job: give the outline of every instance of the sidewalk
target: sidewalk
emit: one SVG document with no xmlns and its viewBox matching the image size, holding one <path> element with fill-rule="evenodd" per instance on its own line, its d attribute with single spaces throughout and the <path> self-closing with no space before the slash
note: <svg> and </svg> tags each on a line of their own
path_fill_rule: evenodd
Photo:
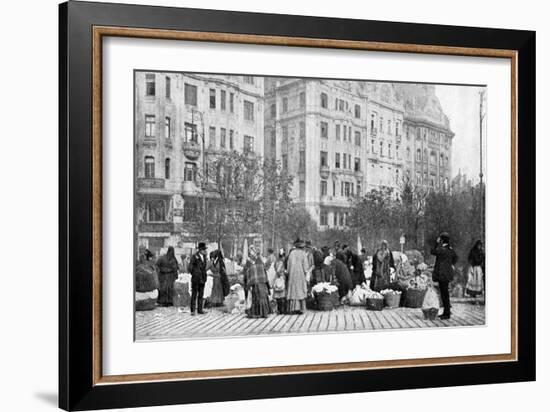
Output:
<svg viewBox="0 0 550 412">
<path fill-rule="evenodd" d="M 219 309 L 210 309 L 207 314 L 191 316 L 189 312 L 180 312 L 175 308 L 158 308 L 151 311 L 136 312 L 136 340 L 177 339 L 240 336 L 350 331 L 390 329 L 445 327 L 476 326 L 485 325 L 485 306 L 453 301 L 453 315 L 450 320 L 425 320 L 421 309 L 398 308 L 379 311 L 370 311 L 362 307 L 343 306 L 329 312 L 315 311 L 308 311 L 302 315 L 271 315 L 266 319 L 249 319 L 243 314 L 226 314 Z"/>
</svg>

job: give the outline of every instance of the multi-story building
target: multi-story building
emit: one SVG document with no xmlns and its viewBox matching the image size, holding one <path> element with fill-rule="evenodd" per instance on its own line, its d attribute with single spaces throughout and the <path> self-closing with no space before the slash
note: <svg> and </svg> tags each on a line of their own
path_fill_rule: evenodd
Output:
<svg viewBox="0 0 550 412">
<path fill-rule="evenodd" d="M 351 201 L 369 190 L 389 187 L 398 192 L 407 178 L 414 184 L 438 189 L 448 185 L 450 174 L 450 155 L 453 135 L 432 86 L 409 84 L 286 78 L 265 78 L 265 157 L 277 159 L 294 179 L 292 198 L 305 206 L 321 228 L 347 226 Z"/>
<path fill-rule="evenodd" d="M 191 223 L 201 197 L 201 189 L 196 182 L 197 172 L 210 156 L 225 151 L 249 151 L 261 155 L 264 151 L 264 127 L 263 120 L 264 89 L 263 78 L 248 76 L 233 76 L 164 72 L 140 72 L 135 73 L 135 161 L 137 214 L 136 219 L 138 243 L 157 253 L 161 249 L 170 245 L 185 250 L 194 248 Z"/>
</svg>

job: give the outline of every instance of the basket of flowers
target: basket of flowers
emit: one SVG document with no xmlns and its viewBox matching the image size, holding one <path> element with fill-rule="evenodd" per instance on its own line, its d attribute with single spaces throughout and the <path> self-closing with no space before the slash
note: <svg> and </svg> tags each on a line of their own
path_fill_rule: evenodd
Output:
<svg viewBox="0 0 550 412">
<path fill-rule="evenodd" d="M 380 292 L 381 296 L 382 294 L 384 298 L 384 303 L 386 307 L 391 308 L 395 308 L 399 307 L 401 299 L 402 292 L 391 289 L 385 289 Z"/>
<path fill-rule="evenodd" d="M 381 293 L 373 291 L 368 291 L 366 297 L 366 306 L 367 310 L 374 310 L 379 311 L 383 310 L 384 304 L 384 297 Z"/>
<path fill-rule="evenodd" d="M 328 311 L 334 309 L 335 305 L 334 306 L 335 299 L 334 295 L 338 296 L 338 288 L 334 285 L 327 282 L 321 282 L 312 287 L 312 292 L 315 297 L 317 304 L 317 309 L 323 311 Z"/>
<path fill-rule="evenodd" d="M 423 303 L 427 288 L 428 288 L 428 277 L 423 274 L 422 275 L 418 275 L 411 279 L 410 280 L 405 292 L 404 302 L 404 306 L 410 308 L 421 308 Z"/>
</svg>

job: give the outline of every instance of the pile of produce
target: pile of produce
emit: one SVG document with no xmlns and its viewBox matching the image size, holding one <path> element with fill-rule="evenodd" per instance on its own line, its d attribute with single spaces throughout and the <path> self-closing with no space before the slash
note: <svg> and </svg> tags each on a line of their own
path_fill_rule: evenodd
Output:
<svg viewBox="0 0 550 412">
<path fill-rule="evenodd" d="M 331 284 L 327 282 L 321 282 L 319 283 L 318 283 L 312 287 L 312 292 L 315 294 L 327 293 L 330 294 L 334 292 L 337 292 L 338 290 L 337 286 Z"/>
<path fill-rule="evenodd" d="M 244 313 L 246 308 L 245 296 L 243 287 L 239 284 L 234 284 L 230 289 L 230 293 L 225 297 L 224 302 L 224 308 L 227 313 L 237 314 Z"/>
<path fill-rule="evenodd" d="M 380 293 L 375 291 L 369 290 L 367 291 L 366 292 L 366 298 L 369 299 L 378 299 L 383 300 L 384 296 Z"/>
<path fill-rule="evenodd" d="M 415 276 L 409 280 L 409 281 L 406 288 L 408 291 L 409 289 L 422 291 L 427 289 L 429 284 L 429 279 L 427 275 L 423 274 L 420 275 L 416 276 Z"/>
<path fill-rule="evenodd" d="M 369 310 L 375 310 L 380 311 L 383 309 L 384 303 L 384 298 L 382 294 L 378 292 L 370 290 L 368 292 L 367 290 L 366 304 L 366 308 Z"/>
<path fill-rule="evenodd" d="M 353 306 L 364 306 L 366 303 L 366 299 L 369 289 L 365 287 L 359 285 L 358 284 L 352 292 L 351 291 L 351 295 L 349 298 L 349 304 Z"/>
<path fill-rule="evenodd" d="M 390 308 L 395 308 L 399 307 L 401 299 L 401 295 L 402 293 L 403 292 L 390 289 L 385 289 L 380 292 L 384 297 L 384 305 Z"/>
<path fill-rule="evenodd" d="M 402 292 L 400 291 L 395 290 L 391 289 L 385 289 L 381 291 L 380 294 L 384 296 L 391 294 L 396 295 L 401 295 Z"/>
</svg>

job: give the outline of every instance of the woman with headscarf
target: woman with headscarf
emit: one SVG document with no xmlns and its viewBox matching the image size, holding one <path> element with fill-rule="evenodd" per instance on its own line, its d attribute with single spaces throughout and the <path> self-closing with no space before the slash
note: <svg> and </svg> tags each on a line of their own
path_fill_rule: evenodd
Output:
<svg viewBox="0 0 550 412">
<path fill-rule="evenodd" d="M 468 278 L 466 286 L 466 293 L 472 297 L 476 297 L 482 293 L 484 288 L 484 270 L 485 258 L 482 241 L 478 240 L 474 245 L 470 252 L 469 251 L 468 260 L 470 265 L 468 273 Z"/>
<path fill-rule="evenodd" d="M 308 256 L 305 250 L 305 242 L 299 239 L 297 239 L 294 244 L 294 248 L 289 252 L 287 259 L 287 266 L 288 278 L 286 294 L 288 313 L 301 314 L 306 310 L 307 284 L 306 275 L 310 268 Z"/>
<path fill-rule="evenodd" d="M 243 269 L 244 277 L 245 296 L 248 302 L 249 293 L 251 296 L 251 304 L 247 311 L 247 316 L 253 318 L 267 317 L 271 312 L 271 307 L 269 301 L 269 297 L 270 289 L 264 265 L 260 255 L 252 244 L 249 248 L 249 259 L 247 260 Z"/>
<path fill-rule="evenodd" d="M 353 289 L 353 284 L 352 277 L 345 262 L 346 258 L 345 254 L 341 251 L 336 252 L 336 257 L 329 262 L 333 270 L 334 276 L 336 280 L 337 285 L 340 299 L 347 296 L 349 291 Z"/>
<path fill-rule="evenodd" d="M 172 306 L 173 292 L 173 286 L 178 274 L 178 263 L 175 256 L 174 249 L 171 245 L 168 249 L 166 254 L 158 258 L 156 264 L 159 274 L 159 294 L 158 303 L 162 306 Z"/>
<path fill-rule="evenodd" d="M 381 247 L 374 253 L 372 260 L 372 274 L 370 282 L 370 289 L 376 291 L 380 291 L 389 287 L 391 274 L 390 268 L 395 269 L 393 255 L 389 249 L 387 240 L 383 240 L 381 243 Z"/>
<path fill-rule="evenodd" d="M 229 283 L 226 271 L 225 262 L 221 250 L 215 250 L 210 253 L 210 257 L 211 263 L 209 267 L 212 274 L 213 280 L 212 293 L 211 291 L 210 302 L 211 306 L 222 306 L 224 303 L 224 299 L 229 293 Z"/>
</svg>

